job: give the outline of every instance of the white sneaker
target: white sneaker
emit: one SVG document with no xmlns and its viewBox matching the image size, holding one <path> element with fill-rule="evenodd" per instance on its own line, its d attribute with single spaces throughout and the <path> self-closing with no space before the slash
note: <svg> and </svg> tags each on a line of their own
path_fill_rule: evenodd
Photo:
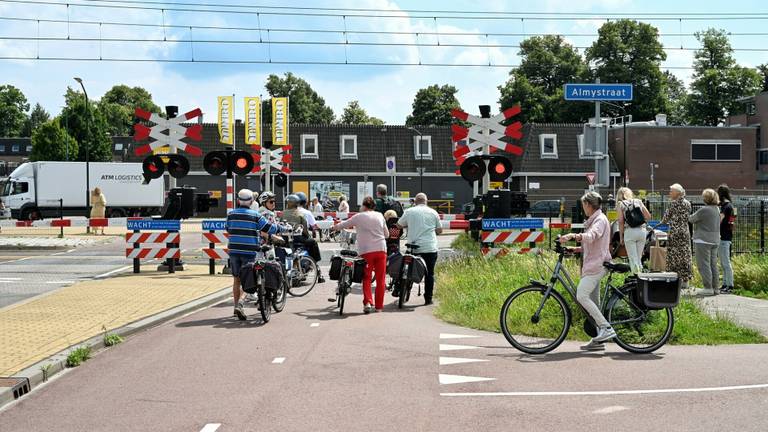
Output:
<svg viewBox="0 0 768 432">
<path fill-rule="evenodd" d="M 596 337 L 593 338 L 591 342 L 601 343 L 612 339 L 616 337 L 616 332 L 612 327 L 609 326 L 605 327 L 601 327 Z"/>
<path fill-rule="evenodd" d="M 581 346 L 580 349 L 584 351 L 601 351 L 605 350 L 605 345 L 601 342 L 596 342 L 592 339 L 590 342 L 586 344 Z"/>
</svg>

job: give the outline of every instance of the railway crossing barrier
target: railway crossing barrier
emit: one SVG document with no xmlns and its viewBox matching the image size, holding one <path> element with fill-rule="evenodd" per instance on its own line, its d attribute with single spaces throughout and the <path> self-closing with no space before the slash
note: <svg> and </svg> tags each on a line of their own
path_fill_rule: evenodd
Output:
<svg viewBox="0 0 768 432">
<path fill-rule="evenodd" d="M 535 230 L 544 228 L 544 223 L 543 219 L 537 218 L 526 218 L 492 219 L 482 219 L 480 238 L 482 255 L 487 258 L 503 256 L 511 252 L 524 253 L 538 252 L 537 244 L 544 241 L 544 232 Z M 506 247 L 496 247 L 503 244 L 509 244 L 520 245 L 527 244 L 527 246 L 517 249 L 513 249 Z"/>
<path fill-rule="evenodd" d="M 126 224 L 127 229 L 133 231 L 126 234 L 126 257 L 133 260 L 133 273 L 140 273 L 141 259 L 165 259 L 169 273 L 175 273 L 177 262 L 181 257 L 180 240 L 180 220 L 140 219 L 142 220 L 128 220 Z M 166 231 L 164 232 L 141 232 L 143 231 Z"/>
<path fill-rule="evenodd" d="M 202 249 L 203 257 L 209 258 L 209 274 L 214 276 L 216 260 L 226 260 L 228 264 L 229 255 L 226 247 L 217 249 L 215 245 L 226 245 L 228 242 L 228 233 L 222 231 L 226 231 L 226 220 L 202 220 L 202 227 L 203 231 L 202 236 L 203 243 L 208 243 L 208 247 Z M 227 274 L 228 265 L 226 263 L 223 272 Z"/>
</svg>

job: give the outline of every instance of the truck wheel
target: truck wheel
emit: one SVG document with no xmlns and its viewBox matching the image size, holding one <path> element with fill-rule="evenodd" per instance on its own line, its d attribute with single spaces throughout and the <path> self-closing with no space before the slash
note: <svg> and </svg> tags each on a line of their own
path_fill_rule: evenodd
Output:
<svg viewBox="0 0 768 432">
<path fill-rule="evenodd" d="M 22 210 L 20 220 L 25 220 L 29 221 L 36 220 L 40 220 L 42 219 L 40 211 L 36 208 L 32 208 L 30 209 L 26 209 Z"/>
<path fill-rule="evenodd" d="M 124 210 L 122 209 L 110 209 L 108 213 L 107 212 L 107 217 L 112 218 L 118 218 L 125 217 L 126 215 Z"/>
</svg>

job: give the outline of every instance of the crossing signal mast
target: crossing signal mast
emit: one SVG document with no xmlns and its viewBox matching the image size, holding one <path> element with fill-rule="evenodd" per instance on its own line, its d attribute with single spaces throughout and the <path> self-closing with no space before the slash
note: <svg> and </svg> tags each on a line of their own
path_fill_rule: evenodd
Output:
<svg viewBox="0 0 768 432">
<path fill-rule="evenodd" d="M 203 163 L 205 171 L 212 175 L 216 176 L 225 173 L 227 178 L 230 179 L 235 175 L 245 176 L 253 170 L 255 163 L 253 156 L 248 151 L 239 151 L 228 149 L 221 151 L 213 151 L 206 154 Z"/>
<path fill-rule="evenodd" d="M 185 177 L 189 173 L 190 167 L 189 159 L 175 152 L 179 150 L 184 151 L 194 156 L 202 155 L 201 149 L 181 140 L 187 138 L 197 141 L 202 140 L 202 125 L 198 124 L 185 127 L 180 124 L 202 115 L 201 109 L 197 108 L 180 116 L 176 116 L 178 109 L 175 105 L 166 107 L 168 118 L 164 118 L 156 113 L 151 113 L 140 108 L 135 108 L 135 115 L 138 119 L 156 124 L 151 127 L 141 123 L 134 124 L 134 141 L 154 140 L 135 149 L 135 155 L 140 156 L 168 146 L 171 152 L 167 154 L 153 154 L 146 157 L 142 164 L 144 178 L 146 183 L 159 178 L 167 171 L 172 178 L 176 179 Z"/>
</svg>

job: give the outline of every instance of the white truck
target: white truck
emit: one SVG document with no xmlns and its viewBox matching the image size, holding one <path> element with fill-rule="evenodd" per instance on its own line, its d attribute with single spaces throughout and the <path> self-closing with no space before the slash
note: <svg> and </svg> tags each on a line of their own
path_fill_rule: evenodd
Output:
<svg viewBox="0 0 768 432">
<path fill-rule="evenodd" d="M 142 216 L 159 214 L 163 207 L 165 198 L 164 181 L 154 181 L 144 185 L 142 163 L 90 162 L 90 183 L 86 185 L 86 164 L 82 162 L 26 162 L 16 168 L 2 186 L 0 198 L 14 219 L 27 220 L 58 217 L 61 210 L 64 216 L 88 216 L 86 191 L 99 187 L 107 200 L 106 217 Z"/>
</svg>

